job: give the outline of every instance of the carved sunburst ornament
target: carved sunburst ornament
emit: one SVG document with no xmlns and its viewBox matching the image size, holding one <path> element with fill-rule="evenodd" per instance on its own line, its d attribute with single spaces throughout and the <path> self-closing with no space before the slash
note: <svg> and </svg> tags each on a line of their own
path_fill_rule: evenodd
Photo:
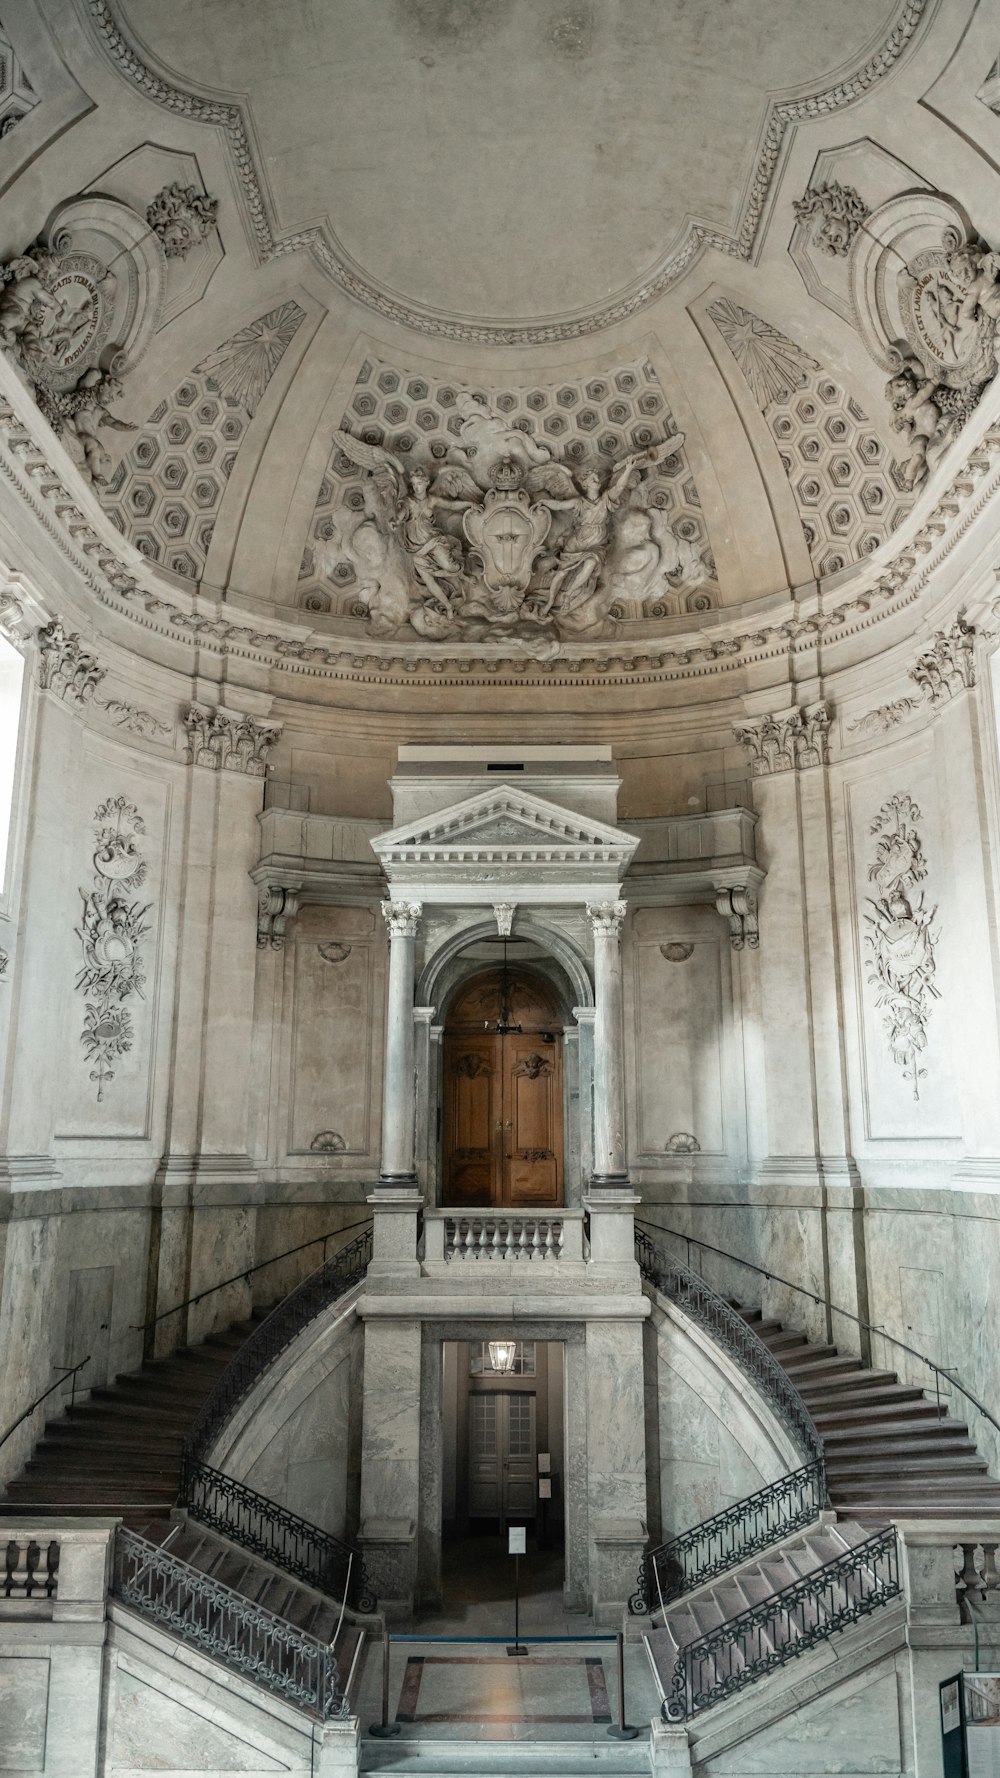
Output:
<svg viewBox="0 0 1000 1778">
<path fill-rule="evenodd" d="M 200 363 L 196 370 L 208 374 L 213 385 L 223 396 L 244 406 L 249 415 L 253 415 L 274 371 L 304 318 L 304 312 L 295 302 L 289 301 L 238 332 Z"/>
<path fill-rule="evenodd" d="M 773 401 L 785 399 L 791 391 L 803 387 L 809 372 L 820 368 L 812 358 L 764 320 L 727 299 L 720 299 L 707 310 L 744 375 L 762 412 Z"/>
</svg>

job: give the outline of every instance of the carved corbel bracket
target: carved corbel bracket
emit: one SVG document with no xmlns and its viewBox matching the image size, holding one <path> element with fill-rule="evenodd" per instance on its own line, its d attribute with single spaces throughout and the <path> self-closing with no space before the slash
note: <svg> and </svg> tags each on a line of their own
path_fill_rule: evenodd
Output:
<svg viewBox="0 0 1000 1778">
<path fill-rule="evenodd" d="M 283 949 L 287 934 L 287 922 L 298 912 L 299 900 L 299 888 L 272 884 L 264 884 L 259 887 L 258 900 L 257 944 L 259 948 Z"/>
<path fill-rule="evenodd" d="M 756 891 L 751 885 L 716 889 L 716 905 L 718 912 L 728 921 L 731 948 L 738 951 L 745 948 L 757 949 L 759 944 L 758 905 Z"/>
</svg>

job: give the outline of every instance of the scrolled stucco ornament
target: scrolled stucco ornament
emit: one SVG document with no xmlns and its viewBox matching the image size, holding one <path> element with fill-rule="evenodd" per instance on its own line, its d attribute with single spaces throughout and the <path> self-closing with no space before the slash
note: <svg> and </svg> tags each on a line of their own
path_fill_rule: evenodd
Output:
<svg viewBox="0 0 1000 1778">
<path fill-rule="evenodd" d="M 160 242 L 166 258 L 186 258 L 192 249 L 207 237 L 217 220 L 218 200 L 198 191 L 193 185 L 183 186 L 177 181 L 162 189 L 146 208 L 146 220 Z"/>
</svg>

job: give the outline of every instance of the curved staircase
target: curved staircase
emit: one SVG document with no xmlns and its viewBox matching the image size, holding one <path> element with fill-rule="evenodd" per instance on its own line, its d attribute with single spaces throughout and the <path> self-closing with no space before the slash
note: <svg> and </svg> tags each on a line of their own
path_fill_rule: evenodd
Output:
<svg viewBox="0 0 1000 1778">
<path fill-rule="evenodd" d="M 1000 1483 L 991 1475 L 964 1422 L 916 1386 L 902 1383 L 895 1372 L 871 1368 L 834 1346 L 813 1342 L 758 1310 L 735 1307 L 771 1353 L 804 1400 L 822 1440 L 831 1505 L 838 1514 L 869 1524 L 884 1524 L 894 1519 L 995 1519 L 1000 1517 Z"/>
<path fill-rule="evenodd" d="M 87 1398 L 65 1406 L 59 1416 L 48 1421 L 30 1459 L 0 1500 L 0 1517 L 19 1516 L 29 1507 L 33 1515 L 120 1516 L 126 1525 L 136 1527 L 175 1506 L 180 1484 L 182 1447 L 204 1404 L 230 1361 L 269 1311 L 256 1309 L 247 1320 L 144 1366 L 135 1373 L 120 1373 L 113 1383 L 93 1388 Z"/>
</svg>

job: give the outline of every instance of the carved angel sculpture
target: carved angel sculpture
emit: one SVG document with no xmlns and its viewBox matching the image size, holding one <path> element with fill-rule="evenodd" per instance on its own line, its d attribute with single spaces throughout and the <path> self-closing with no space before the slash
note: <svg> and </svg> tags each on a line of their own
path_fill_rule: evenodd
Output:
<svg viewBox="0 0 1000 1778">
<path fill-rule="evenodd" d="M 623 501 L 635 471 L 675 454 L 683 446 L 684 436 L 678 433 L 661 443 L 627 455 L 616 464 L 602 489 L 600 475 L 594 470 L 584 471 L 576 481 L 565 466 L 554 464 L 532 470 L 527 479 L 528 488 L 544 491 L 544 503 L 553 511 L 563 510 L 571 513 L 570 526 L 563 539 L 545 589 L 534 601 L 537 616 L 553 615 L 561 629 L 579 633 L 590 630 L 605 620 L 612 595 L 597 590 L 611 537 L 611 517 Z"/>
<path fill-rule="evenodd" d="M 481 499 L 481 489 L 468 477 L 469 488 L 457 498 L 449 490 L 455 486 L 455 471 L 445 472 L 431 486 L 429 474 L 423 467 L 414 467 L 408 479 L 404 465 L 398 457 L 383 448 L 367 444 L 344 431 L 336 431 L 333 438 L 350 460 L 371 473 L 386 525 L 405 553 L 419 592 L 416 601 L 408 600 L 408 616 L 414 628 L 429 639 L 440 639 L 452 629 L 456 605 L 460 602 L 463 561 L 461 543 L 437 527 L 435 515 L 439 508 L 463 510 L 474 500 Z"/>
<path fill-rule="evenodd" d="M 927 373 L 916 357 L 907 359 L 887 383 L 885 392 L 893 412 L 892 427 L 903 434 L 909 447 L 909 454 L 903 467 L 903 478 L 906 486 L 912 490 L 928 473 L 930 455 L 946 444 L 951 431 L 936 398 L 938 391 L 936 380 Z"/>
<path fill-rule="evenodd" d="M 504 458 L 512 459 L 526 468 L 550 462 L 554 454 L 550 446 L 537 440 L 520 428 L 511 424 L 488 404 L 467 393 L 457 396 L 456 409 L 461 418 L 461 444 L 451 448 L 450 457 L 463 463 L 472 463 L 487 476 L 495 463 Z"/>
</svg>

